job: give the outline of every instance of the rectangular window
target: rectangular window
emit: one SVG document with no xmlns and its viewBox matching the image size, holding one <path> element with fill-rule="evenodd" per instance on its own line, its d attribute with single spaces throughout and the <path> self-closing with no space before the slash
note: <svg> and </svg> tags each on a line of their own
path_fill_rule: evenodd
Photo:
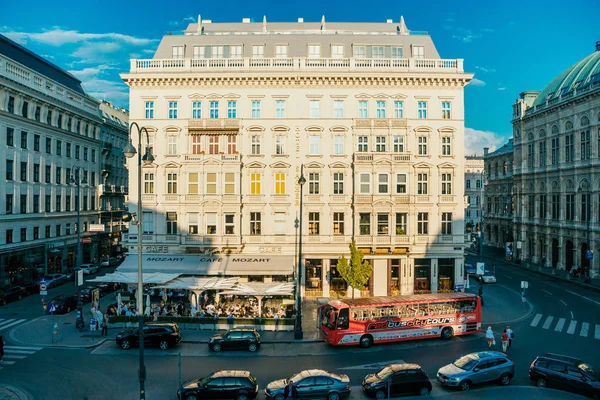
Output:
<svg viewBox="0 0 600 400">
<path fill-rule="evenodd" d="M 320 46 L 321 45 L 309 45 L 308 48 L 308 58 L 319 58 L 321 57 Z"/>
<path fill-rule="evenodd" d="M 423 59 L 424 57 L 424 46 L 412 46 L 413 59 L 414 58 L 418 58 Z"/>
<path fill-rule="evenodd" d="M 250 215 L 250 235 L 261 235 L 261 213 L 257 212 L 251 212 Z"/>
<path fill-rule="evenodd" d="M 359 189 L 360 194 L 370 194 L 371 192 L 371 174 L 365 173 L 361 173 L 359 177 L 360 180 Z"/>
<path fill-rule="evenodd" d="M 308 179 L 309 187 L 309 194 L 313 195 L 317 195 L 320 194 L 320 174 L 318 173 L 309 173 L 309 181 Z"/>
<path fill-rule="evenodd" d="M 83 149 L 83 159 L 84 161 L 88 161 L 88 149 L 89 148 L 85 147 Z"/>
<path fill-rule="evenodd" d="M 197 173 L 189 173 L 188 176 L 188 194 L 198 194 L 199 192 L 199 174 Z"/>
<path fill-rule="evenodd" d="M 225 214 L 225 234 L 228 235 L 235 235 L 235 214 Z"/>
<path fill-rule="evenodd" d="M 235 174 L 233 173 L 225 173 L 224 190 L 224 194 L 235 194 Z"/>
<path fill-rule="evenodd" d="M 20 180 L 23 182 L 27 181 L 27 162 L 21 162 L 20 165 Z"/>
<path fill-rule="evenodd" d="M 428 174 L 426 173 L 418 173 L 417 176 L 417 194 L 422 195 L 427 195 L 428 193 Z"/>
<path fill-rule="evenodd" d="M 387 214 L 383 214 L 379 213 L 381 214 L 377 214 L 377 234 L 380 235 L 388 235 L 389 233 L 389 215 Z"/>
<path fill-rule="evenodd" d="M 189 213 L 188 216 L 188 233 L 191 235 L 197 235 L 199 232 L 198 228 L 199 224 L 198 222 L 199 220 L 199 214 L 197 213 Z"/>
<path fill-rule="evenodd" d="M 404 153 L 405 149 L 404 144 L 404 136 L 393 136 L 393 149 L 395 153 Z"/>
<path fill-rule="evenodd" d="M 284 173 L 276 173 L 275 176 L 275 194 L 282 195 L 286 194 L 286 174 Z"/>
<path fill-rule="evenodd" d="M 368 118 L 368 101 L 361 100 L 360 102 L 359 100 L 359 118 Z"/>
<path fill-rule="evenodd" d="M 27 149 L 28 143 L 28 133 L 24 131 L 21 131 L 21 135 L 20 140 L 21 149 Z"/>
<path fill-rule="evenodd" d="M 217 214 L 215 213 L 207 213 L 205 214 L 206 224 L 206 234 L 209 235 L 216 235 L 217 233 Z"/>
<path fill-rule="evenodd" d="M 425 101 L 418 101 L 418 118 L 421 119 L 426 119 L 427 117 L 427 102 Z"/>
<path fill-rule="evenodd" d="M 142 226 L 142 230 L 144 234 L 153 234 L 154 232 L 154 216 L 153 212 L 143 212 Z"/>
<path fill-rule="evenodd" d="M 381 194 L 388 194 L 389 192 L 389 175 L 387 174 L 378 174 L 378 193 Z"/>
<path fill-rule="evenodd" d="M 286 136 L 281 135 L 277 135 L 276 137 L 275 135 L 275 154 L 278 155 L 284 155 L 285 153 L 285 146 Z"/>
<path fill-rule="evenodd" d="M 382 46 L 372 46 L 372 58 L 384 58 L 384 47 Z"/>
<path fill-rule="evenodd" d="M 417 216 L 417 234 L 422 235 L 427 235 L 428 233 L 428 213 L 420 212 L 419 212 Z"/>
<path fill-rule="evenodd" d="M 28 211 L 28 207 L 27 195 L 25 194 L 21 194 L 20 197 L 20 213 L 22 214 L 26 214 Z"/>
<path fill-rule="evenodd" d="M 261 136 L 257 135 L 253 135 L 252 137 L 251 135 L 251 154 L 254 155 L 260 155 L 261 153 Z"/>
<path fill-rule="evenodd" d="M 203 46 L 194 46 L 193 49 L 193 59 L 200 59 L 205 58 L 205 47 Z"/>
<path fill-rule="evenodd" d="M 573 221 L 575 216 L 575 195 L 573 194 L 567 194 L 566 197 L 566 220 L 571 221 Z"/>
<path fill-rule="evenodd" d="M 51 183 L 51 166 L 47 166 L 49 165 L 45 166 L 45 183 Z"/>
<path fill-rule="evenodd" d="M 211 58 L 216 59 L 221 59 L 223 58 L 224 50 L 223 46 L 211 46 Z"/>
<path fill-rule="evenodd" d="M 442 138 L 442 155 L 444 156 L 448 156 L 452 155 L 451 150 L 451 137 L 447 136 L 443 137 Z"/>
<path fill-rule="evenodd" d="M 428 148 L 427 143 L 428 139 L 427 136 L 418 136 L 418 155 L 423 156 L 429 155 L 428 154 Z"/>
<path fill-rule="evenodd" d="M 237 136 L 232 135 L 228 135 L 227 138 L 227 148 L 228 154 L 236 154 L 237 152 Z"/>
<path fill-rule="evenodd" d="M 175 173 L 168 173 L 167 176 L 167 193 L 170 194 L 176 194 L 178 193 L 177 188 L 177 174 Z"/>
<path fill-rule="evenodd" d="M 35 134 L 34 137 L 34 151 L 40 152 L 40 135 Z"/>
<path fill-rule="evenodd" d="M 534 145 L 533 143 L 529 143 L 528 145 L 527 156 L 527 165 L 529 168 L 533 168 L 534 166 L 534 157 L 535 159 L 534 152 Z"/>
<path fill-rule="evenodd" d="M 251 173 L 250 176 L 251 190 L 251 194 L 256 195 L 260 195 L 261 193 L 261 174 L 255 173 Z"/>
<path fill-rule="evenodd" d="M 192 136 L 192 154 L 200 154 L 200 153 L 202 150 L 201 144 L 202 138 L 203 137 L 199 135 L 196 135 Z"/>
<path fill-rule="evenodd" d="M 45 150 L 47 154 L 51 154 L 52 143 L 52 139 L 50 138 L 46 138 L 45 141 Z"/>
<path fill-rule="evenodd" d="M 367 136 L 359 136 L 358 139 L 358 152 L 368 152 L 369 150 L 369 145 L 368 140 L 369 142 L 369 137 Z"/>
<path fill-rule="evenodd" d="M 174 235 L 178 234 L 177 216 L 177 212 L 167 212 L 166 215 L 167 235 Z"/>
<path fill-rule="evenodd" d="M 546 141 L 544 140 L 539 143 L 539 163 L 541 167 L 545 166 L 546 165 L 547 153 L 546 145 Z"/>
<path fill-rule="evenodd" d="M 62 168 L 60 167 L 56 167 L 56 171 L 55 182 L 57 184 L 61 184 L 62 180 Z"/>
<path fill-rule="evenodd" d="M 206 194 L 217 194 L 217 174 L 215 173 L 206 173 Z"/>
<path fill-rule="evenodd" d="M 452 175 L 449 173 L 442 173 L 441 176 L 442 188 L 441 186 L 442 195 L 451 195 L 452 193 Z"/>
<path fill-rule="evenodd" d="M 590 220 L 591 214 L 590 216 L 591 209 L 590 194 L 582 194 L 581 197 L 581 219 L 579 219 L 583 222 L 586 222 Z"/>
<path fill-rule="evenodd" d="M 263 58 L 264 56 L 264 45 L 253 45 L 252 48 L 252 58 Z"/>
<path fill-rule="evenodd" d="M 276 45 L 275 48 L 275 57 L 278 58 L 287 58 L 287 45 Z"/>
<path fill-rule="evenodd" d="M 384 101 L 377 101 L 376 104 L 376 118 L 386 118 L 386 102 Z"/>
<path fill-rule="evenodd" d="M 234 45 L 230 46 L 230 58 L 237 59 L 241 59 L 242 57 L 242 46 L 240 45 Z"/>
<path fill-rule="evenodd" d="M 6 143 L 7 146 L 14 146 L 14 129 L 12 128 L 7 128 L 7 132 Z"/>
<path fill-rule="evenodd" d="M 580 143 L 581 151 L 581 160 L 591 159 L 591 140 L 590 131 L 588 130 L 586 131 L 581 132 L 581 139 Z"/>
<path fill-rule="evenodd" d="M 344 155 L 344 141 L 345 137 L 340 135 L 336 135 L 335 137 L 334 135 L 334 155 Z"/>
<path fill-rule="evenodd" d="M 441 233 L 444 235 L 451 235 L 452 233 L 452 213 L 443 212 L 442 214 Z"/>
<path fill-rule="evenodd" d="M 35 213 L 39 213 L 40 211 L 40 195 L 37 194 L 33 196 L 33 208 L 32 212 Z"/>
<path fill-rule="evenodd" d="M 40 122 L 41 120 L 41 108 L 40 106 L 36 106 L 35 111 L 34 117 L 35 121 Z"/>
<path fill-rule="evenodd" d="M 451 102 L 447 101 L 442 101 L 442 119 L 451 119 Z"/>
<path fill-rule="evenodd" d="M 359 216 L 359 231 L 360 235 L 370 235 L 371 214 L 369 213 L 360 213 Z"/>
<path fill-rule="evenodd" d="M 394 118 L 400 119 L 403 118 L 403 101 L 394 101 Z"/>
<path fill-rule="evenodd" d="M 80 159 L 80 145 L 76 145 L 74 154 L 76 159 Z M 59 153 L 59 149 L 57 148 L 57 154 Z M 59 142 L 57 142 L 57 146 L 61 143 Z"/>
<path fill-rule="evenodd" d="M 12 244 L 13 242 L 13 229 L 7 229 L 6 232 L 6 244 Z"/>
<path fill-rule="evenodd" d="M 178 103 L 177 101 L 169 101 L 168 104 L 168 118 L 171 119 L 177 119 Z"/>
<path fill-rule="evenodd" d="M 38 240 L 40 238 L 39 235 L 39 227 L 34 227 L 33 230 L 33 240 Z"/>
<path fill-rule="evenodd" d="M 276 100 L 275 104 L 276 108 L 276 118 L 285 118 L 286 116 L 286 106 L 285 108 L 286 103 L 285 100 Z"/>
<path fill-rule="evenodd" d="M 59 156 L 63 155 L 62 154 L 62 141 L 58 140 L 56 142 L 56 154 Z M 78 158 L 78 156 L 76 153 L 76 158 Z"/>
<path fill-rule="evenodd" d="M 96 151 L 95 149 L 91 149 L 91 162 L 96 162 Z"/>
<path fill-rule="evenodd" d="M 202 109 L 201 105 L 202 105 L 201 101 L 196 101 L 192 102 L 192 118 L 195 119 L 201 119 L 202 117 Z"/>
<path fill-rule="evenodd" d="M 227 108 L 228 112 L 227 114 L 229 119 L 236 119 L 237 117 L 237 102 L 235 101 L 228 101 L 227 105 L 228 109 Z M 218 116 L 218 108 L 216 112 Z M 213 118 L 218 118 L 216 117 L 210 117 Z M 212 107 L 212 103 L 211 101 L 211 105 Z M 217 105 L 218 107 L 218 104 L 216 101 Z M 212 116 L 212 112 L 211 110 L 211 114 Z"/>
<path fill-rule="evenodd" d="M 146 101 L 145 104 L 145 118 L 148 119 L 153 119 L 154 117 L 154 101 Z"/>
<path fill-rule="evenodd" d="M 552 210 L 552 219 L 557 221 L 560 217 L 560 195 L 558 194 L 552 194 L 551 200 L 552 200 L 551 206 Z"/>
<path fill-rule="evenodd" d="M 559 138 L 554 138 L 552 139 L 551 140 L 551 161 L 552 165 L 555 165 L 559 163 Z M 600 150 L 600 145 L 599 147 L 599 152 Z"/>
<path fill-rule="evenodd" d="M 155 193 L 154 188 L 154 173 L 144 173 L 144 193 L 147 194 L 153 194 Z"/>
<path fill-rule="evenodd" d="M 62 210 L 62 199 L 61 195 L 57 195 L 55 199 L 55 211 L 57 212 L 61 212 Z"/>
<path fill-rule="evenodd" d="M 208 137 L 209 141 L 209 154 L 219 154 L 219 136 L 215 135 L 211 135 Z"/>
<path fill-rule="evenodd" d="M 331 48 L 331 57 L 336 59 L 343 58 L 344 56 L 344 46 L 342 45 L 332 45 Z"/>
<path fill-rule="evenodd" d="M 6 214 L 12 214 L 13 212 L 13 205 L 14 195 L 12 194 L 6 194 L 5 201 L 6 205 L 5 203 L 6 208 L 5 209 Z"/>
<path fill-rule="evenodd" d="M 309 103 L 309 117 L 312 118 L 319 118 L 320 105 L 320 101 L 318 100 L 310 100 Z"/>
<path fill-rule="evenodd" d="M 334 118 L 344 118 L 344 101 L 342 100 L 334 100 Z"/>
<path fill-rule="evenodd" d="M 569 135 L 565 135 L 565 161 L 568 162 L 572 162 L 575 160 L 574 153 L 574 138 L 573 134 L 567 134 Z"/>
<path fill-rule="evenodd" d="M 540 207 L 540 213 L 539 218 L 544 219 L 548 218 L 547 217 L 547 195 L 543 194 L 545 195 L 540 195 L 540 203 L 539 201 Z"/>
<path fill-rule="evenodd" d="M 366 50 L 365 46 L 353 46 L 353 54 L 354 58 L 362 59 L 366 58 Z"/>
<path fill-rule="evenodd" d="M 385 152 L 387 151 L 386 147 L 387 141 L 387 137 L 385 136 L 377 136 L 375 137 L 376 141 L 376 152 Z"/>
<path fill-rule="evenodd" d="M 396 194 L 406 194 L 407 192 L 407 175 L 405 174 L 396 174 Z"/>
<path fill-rule="evenodd" d="M 337 172 L 333 174 L 333 194 L 337 195 L 341 195 L 344 194 L 344 174 L 340 172 Z"/>
<path fill-rule="evenodd" d="M 215 119 L 219 118 L 219 102 L 217 101 L 210 101 L 209 106 L 209 115 L 211 119 Z"/>
<path fill-rule="evenodd" d="M 309 135 L 309 155 L 320 155 L 320 136 L 315 135 L 311 135 L 310 137 Z"/>
<path fill-rule="evenodd" d="M 184 47 L 182 46 L 173 46 L 172 49 L 172 58 L 175 59 L 183 59 L 184 57 Z"/>
<path fill-rule="evenodd" d="M 309 212 L 309 235 L 319 235 L 320 233 L 320 213 L 316 212 Z"/>
<path fill-rule="evenodd" d="M 45 228 L 45 238 L 50 238 L 51 236 L 51 227 L 50 225 L 46 225 Z"/>
<path fill-rule="evenodd" d="M 170 155 L 178 155 L 177 148 L 178 141 L 178 137 L 176 136 L 167 136 L 168 141 L 168 145 L 167 154 Z"/>
<path fill-rule="evenodd" d="M 395 231 L 396 235 L 407 235 L 407 226 L 408 214 L 406 213 L 396 213 Z"/>
<path fill-rule="evenodd" d="M 391 49 L 391 58 L 395 59 L 404 57 L 403 56 L 403 48 L 401 47 L 396 47 L 392 46 Z"/>
<path fill-rule="evenodd" d="M 251 117 L 254 118 L 261 118 L 261 101 L 255 100 L 251 102 Z"/>
<path fill-rule="evenodd" d="M 340 212 L 334 212 L 333 215 L 333 234 L 336 235 L 343 235 L 344 233 L 344 213 Z"/>
</svg>

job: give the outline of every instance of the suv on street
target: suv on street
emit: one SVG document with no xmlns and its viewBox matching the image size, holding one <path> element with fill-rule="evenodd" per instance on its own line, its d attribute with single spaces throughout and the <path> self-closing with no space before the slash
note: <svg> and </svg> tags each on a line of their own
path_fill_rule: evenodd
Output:
<svg viewBox="0 0 600 400">
<path fill-rule="evenodd" d="M 600 374 L 596 371 L 588 364 L 579 359 L 572 357 L 549 353 L 538 356 L 532 363 L 529 370 L 529 376 L 531 380 L 535 382 L 538 387 L 550 387 L 575 393 L 596 399 L 600 399 Z"/>
<path fill-rule="evenodd" d="M 397 397 L 403 395 L 428 395 L 432 389 L 432 385 L 427 375 L 418 364 L 401 363 L 403 364 L 391 364 L 385 367 L 375 374 L 370 374 L 365 377 L 362 383 L 362 387 L 364 392 L 367 396 L 374 397 L 379 400 L 388 397 L 388 385 L 389 389 L 390 397 Z"/>
<path fill-rule="evenodd" d="M 442 385 L 466 391 L 470 389 L 472 385 L 492 381 L 496 381 L 505 386 L 510 383 L 514 374 L 514 362 L 503 353 L 492 351 L 484 351 L 468 354 L 458 359 L 452 363 L 440 368 L 437 374 L 437 379 Z"/>
<path fill-rule="evenodd" d="M 152 323 L 144 325 L 144 346 L 158 346 L 161 350 L 165 350 L 179 343 L 181 339 L 180 329 L 176 323 Z M 137 328 L 132 328 L 120 332 L 116 337 L 116 344 L 126 350 L 139 344 L 139 332 Z"/>
<path fill-rule="evenodd" d="M 177 392 L 178 400 L 220 399 L 241 400 L 256 399 L 259 388 L 255 378 L 247 371 L 224 370 L 222 371 L 217 371 L 205 377 L 184 382 L 181 387 Z"/>
<path fill-rule="evenodd" d="M 222 334 L 218 334 L 211 337 L 208 343 L 209 349 L 216 352 L 227 349 L 246 349 L 253 353 L 260 348 L 260 336 L 254 328 L 233 328 Z"/>
</svg>

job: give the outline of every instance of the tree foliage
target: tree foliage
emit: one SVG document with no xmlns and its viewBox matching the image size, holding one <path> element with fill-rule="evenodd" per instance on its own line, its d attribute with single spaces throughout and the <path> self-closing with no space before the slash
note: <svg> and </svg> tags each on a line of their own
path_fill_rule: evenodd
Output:
<svg viewBox="0 0 600 400">
<path fill-rule="evenodd" d="M 350 260 L 346 259 L 344 255 L 341 256 L 337 264 L 337 269 L 341 277 L 353 288 L 361 290 L 372 275 L 373 267 L 367 260 L 364 260 L 364 254 L 357 249 L 354 241 L 351 242 L 350 249 Z M 354 290 L 353 292 L 353 298 L 354 296 Z"/>
</svg>

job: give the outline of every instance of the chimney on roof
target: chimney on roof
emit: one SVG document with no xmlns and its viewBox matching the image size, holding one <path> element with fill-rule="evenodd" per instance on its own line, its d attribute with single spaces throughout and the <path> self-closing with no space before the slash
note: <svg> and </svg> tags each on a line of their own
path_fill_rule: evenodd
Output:
<svg viewBox="0 0 600 400">
<path fill-rule="evenodd" d="M 600 51 L 600 41 L 597 41 L 596 44 L 596 50 L 597 52 Z"/>
<path fill-rule="evenodd" d="M 202 21 L 200 13 L 198 16 L 197 31 L 197 33 L 201 33 L 202 27 Z"/>
<path fill-rule="evenodd" d="M 263 18 L 263 33 L 267 33 L 267 22 L 266 15 L 264 15 Z"/>
<path fill-rule="evenodd" d="M 386 23 L 389 24 L 393 23 L 393 20 L 392 19 L 388 19 L 387 18 Z"/>
<path fill-rule="evenodd" d="M 303 23 L 304 21 L 305 20 L 301 17 L 299 18 L 298 19 L 298 23 Z"/>
<path fill-rule="evenodd" d="M 321 30 L 325 30 L 326 29 L 325 24 L 325 17 L 326 16 L 322 15 L 321 26 Z"/>
<path fill-rule="evenodd" d="M 488 155 L 489 149 L 488 147 L 485 147 L 483 148 L 484 152 L 484 157 Z"/>
<path fill-rule="evenodd" d="M 250 18 L 243 18 L 242 23 L 250 23 Z"/>
</svg>

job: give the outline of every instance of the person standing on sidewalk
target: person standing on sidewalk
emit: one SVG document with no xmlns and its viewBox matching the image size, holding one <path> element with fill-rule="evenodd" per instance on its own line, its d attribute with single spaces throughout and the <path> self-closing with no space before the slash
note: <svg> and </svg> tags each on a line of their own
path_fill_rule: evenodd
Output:
<svg viewBox="0 0 600 400">
<path fill-rule="evenodd" d="M 508 335 L 508 348 L 511 348 L 512 346 L 512 341 L 514 338 L 514 333 L 510 327 L 511 326 L 507 326 L 506 331 Z"/>
<path fill-rule="evenodd" d="M 505 354 L 506 353 L 508 346 L 509 341 L 509 337 L 507 333 L 507 330 L 505 329 L 501 336 L 502 350 Z"/>
<path fill-rule="evenodd" d="M 102 321 L 101 326 L 102 330 L 101 331 L 101 336 L 108 336 L 108 325 L 107 316 L 105 316 Z"/>
<path fill-rule="evenodd" d="M 494 343 L 495 345 L 494 335 L 494 331 L 493 333 L 492 329 L 490 325 L 487 329 L 486 333 L 486 337 L 488 344 L 488 348 L 491 348 Z"/>
</svg>

